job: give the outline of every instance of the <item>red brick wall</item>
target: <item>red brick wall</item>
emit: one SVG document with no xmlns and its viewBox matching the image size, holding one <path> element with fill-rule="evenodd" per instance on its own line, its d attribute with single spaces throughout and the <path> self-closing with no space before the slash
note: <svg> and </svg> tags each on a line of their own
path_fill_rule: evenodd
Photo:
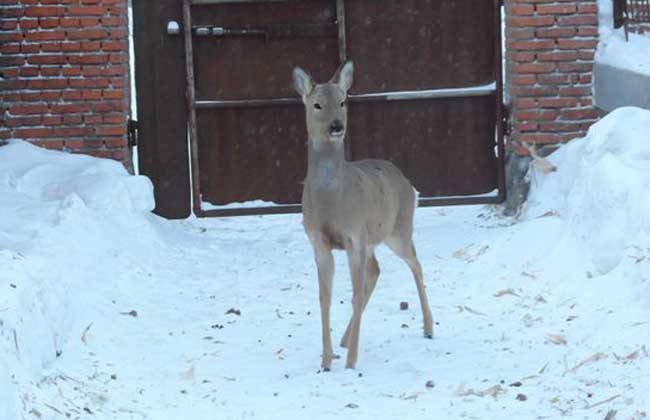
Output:
<svg viewBox="0 0 650 420">
<path fill-rule="evenodd" d="M 598 114 L 593 104 L 592 89 L 592 75 L 593 59 L 598 37 L 598 16 L 596 0 L 573 1 L 569 0 L 506 0 L 507 82 L 510 97 L 512 132 L 511 139 L 516 147 L 521 142 L 549 144 L 560 143 L 585 134 L 589 126 L 597 120 Z"/>
<path fill-rule="evenodd" d="M 23 139 L 48 148 L 67 150 L 123 160 L 126 156 L 126 126 L 130 105 L 129 84 L 127 0 L 0 0 L 0 14 L 2 18 L 0 36 L 0 72 L 4 80 L 0 79 L 0 117 L 2 121 L 0 139 L 7 138 Z"/>
<path fill-rule="evenodd" d="M 126 122 L 129 112 L 127 0 L 0 0 L 0 14 L 2 18 L 0 37 L 1 108 L 0 138 L 21 138 L 50 148 L 63 149 L 122 159 L 126 157 Z M 591 90 L 593 55 L 597 41 L 598 25 L 596 0 L 506 0 L 507 30 L 507 77 L 512 119 L 512 140 L 536 143 L 558 143 L 582 135 L 598 116 L 593 104 Z"/>
</svg>

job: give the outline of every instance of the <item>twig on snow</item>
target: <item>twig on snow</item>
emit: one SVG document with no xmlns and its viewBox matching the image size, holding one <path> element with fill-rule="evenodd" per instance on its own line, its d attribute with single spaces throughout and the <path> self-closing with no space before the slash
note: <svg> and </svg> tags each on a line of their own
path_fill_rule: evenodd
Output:
<svg viewBox="0 0 650 420">
<path fill-rule="evenodd" d="M 602 401 L 592 404 L 588 405 L 587 408 L 590 409 L 594 408 L 598 406 L 606 404 L 622 396 L 621 394 L 616 394 L 618 395 L 615 395 Z"/>
<path fill-rule="evenodd" d="M 482 316 L 486 316 L 487 314 L 475 310 L 465 305 L 457 305 L 457 307 L 459 310 L 459 312 L 467 311 L 468 312 L 475 315 Z"/>
<path fill-rule="evenodd" d="M 93 324 L 94 323 L 90 323 L 84 330 L 81 336 L 81 340 L 86 346 L 87 344 L 87 334 Z"/>
<path fill-rule="evenodd" d="M 568 373 L 575 373 L 577 370 L 585 365 L 599 361 L 607 358 L 607 355 L 603 353 L 599 352 L 597 352 L 577 364 L 572 368 L 565 371 L 563 375 L 563 376 L 567 374 Z"/>
</svg>

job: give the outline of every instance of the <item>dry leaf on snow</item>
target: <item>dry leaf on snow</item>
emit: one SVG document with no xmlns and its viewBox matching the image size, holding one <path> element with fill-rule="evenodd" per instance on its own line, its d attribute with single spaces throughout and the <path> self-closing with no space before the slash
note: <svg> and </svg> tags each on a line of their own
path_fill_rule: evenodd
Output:
<svg viewBox="0 0 650 420">
<path fill-rule="evenodd" d="M 481 397 L 490 396 L 496 399 L 501 395 L 508 392 L 500 385 L 495 385 L 480 391 L 477 391 L 471 388 L 467 389 L 462 384 L 457 391 L 457 395 L 462 397 L 463 396 L 472 396 L 472 395 Z"/>
<path fill-rule="evenodd" d="M 500 290 L 496 292 L 493 296 L 496 297 L 501 297 L 506 295 L 510 295 L 518 297 L 520 296 L 511 288 L 507 288 L 507 289 Z"/>
<path fill-rule="evenodd" d="M 567 345 L 567 340 L 565 336 L 560 334 L 548 334 L 546 335 L 547 339 L 547 342 L 549 342 L 556 345 Z"/>
</svg>

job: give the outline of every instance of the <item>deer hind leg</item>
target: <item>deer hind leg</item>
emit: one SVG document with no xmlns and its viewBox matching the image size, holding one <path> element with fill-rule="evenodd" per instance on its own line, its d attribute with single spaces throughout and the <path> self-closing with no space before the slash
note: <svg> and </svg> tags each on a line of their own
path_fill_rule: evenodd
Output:
<svg viewBox="0 0 650 420">
<path fill-rule="evenodd" d="M 373 251 L 367 260 L 365 268 L 365 280 L 363 310 L 365 310 L 375 286 L 380 273 L 379 266 Z M 349 336 L 351 327 L 351 319 L 340 342 L 340 346 L 346 348 L 348 347 Z"/>
<path fill-rule="evenodd" d="M 423 324 L 424 336 L 427 338 L 433 338 L 433 320 L 431 311 L 425 289 L 421 265 L 416 255 L 415 248 L 410 235 L 399 235 L 387 239 L 386 243 L 391 250 L 407 263 L 412 272 L 416 284 L 423 316 Z"/>
<path fill-rule="evenodd" d="M 333 353 L 330 326 L 330 313 L 332 293 L 332 283 L 334 272 L 334 262 L 331 248 L 322 243 L 314 244 L 315 256 L 316 260 L 318 275 L 320 308 L 321 312 L 322 334 L 322 360 L 321 367 L 326 371 L 330 370 L 333 357 Z"/>
</svg>

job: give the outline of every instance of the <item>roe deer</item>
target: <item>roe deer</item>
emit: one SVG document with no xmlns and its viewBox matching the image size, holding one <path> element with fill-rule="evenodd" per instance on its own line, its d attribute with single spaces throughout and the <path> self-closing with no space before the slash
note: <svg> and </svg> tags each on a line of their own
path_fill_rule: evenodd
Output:
<svg viewBox="0 0 650 420">
<path fill-rule="evenodd" d="M 318 274 L 323 346 L 321 367 L 326 371 L 330 369 L 333 356 L 330 328 L 330 314 L 332 283 L 334 272 L 333 249 L 346 250 L 353 288 L 353 313 L 340 345 L 348 348 L 346 368 L 356 368 L 361 318 L 380 273 L 374 250 L 380 243 L 384 243 L 408 264 L 414 276 L 423 315 L 425 337 L 433 338 L 433 321 L 424 286 L 421 266 L 417 258 L 412 239 L 414 211 L 417 204 L 417 194 L 410 182 L 395 165 L 385 160 L 346 161 L 344 154 L 344 142 L 347 120 L 347 94 L 353 80 L 353 63 L 347 61 L 328 83 L 316 84 L 306 72 L 299 68 L 293 70 L 294 87 L 302 98 L 306 111 L 306 122 L 308 134 L 308 168 L 302 196 L 303 225 L 314 251 Z"/>
</svg>

